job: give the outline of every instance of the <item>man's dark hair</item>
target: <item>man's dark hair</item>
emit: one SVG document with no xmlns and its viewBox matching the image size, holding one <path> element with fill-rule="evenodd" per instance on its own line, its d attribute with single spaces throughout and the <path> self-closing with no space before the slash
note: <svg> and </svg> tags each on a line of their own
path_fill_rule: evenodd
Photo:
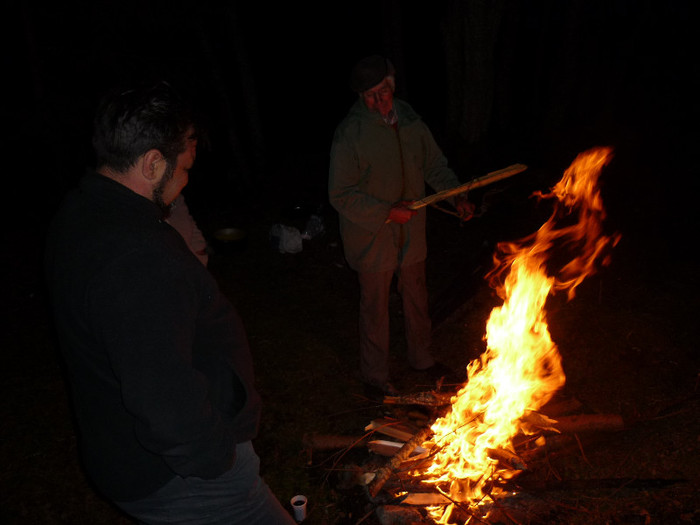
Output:
<svg viewBox="0 0 700 525">
<path fill-rule="evenodd" d="M 96 168 L 107 167 L 118 172 L 124 172 L 134 165 L 139 157 L 152 149 L 157 149 L 162 153 L 168 165 L 174 165 L 178 154 L 185 150 L 185 136 L 188 130 L 196 125 L 193 113 L 185 101 L 172 86 L 162 81 L 155 84 L 135 87 L 127 90 L 119 89 L 109 92 L 100 102 L 95 116 L 92 142 L 96 158 Z"/>
</svg>

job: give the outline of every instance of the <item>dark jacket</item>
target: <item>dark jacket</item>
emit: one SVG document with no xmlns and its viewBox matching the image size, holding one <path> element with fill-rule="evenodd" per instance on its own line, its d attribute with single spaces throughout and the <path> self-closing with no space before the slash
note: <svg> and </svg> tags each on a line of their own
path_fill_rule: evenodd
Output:
<svg viewBox="0 0 700 525">
<path fill-rule="evenodd" d="M 149 495 L 176 475 L 213 478 L 227 471 L 235 461 L 235 443 L 250 440 L 257 432 L 261 402 L 254 388 L 252 362 L 245 332 L 237 312 L 220 292 L 213 277 L 188 248 L 181 236 L 163 220 L 160 208 L 117 182 L 97 174 L 90 174 L 67 197 L 52 224 L 47 243 L 46 269 L 61 350 L 65 360 L 78 426 L 81 455 L 89 477 L 106 496 L 117 501 L 129 501 Z"/>
<path fill-rule="evenodd" d="M 426 181 L 436 192 L 458 186 L 459 182 L 427 126 L 406 102 L 394 98 L 394 104 L 398 117 L 398 127 L 394 128 L 383 121 L 379 113 L 368 110 L 359 98 L 335 131 L 331 152 L 329 180 L 329 200 L 339 214 L 341 232 L 346 258 L 352 268 L 360 272 L 376 272 L 394 270 L 400 266 L 422 262 L 426 257 L 425 221 L 426 213 L 424 208 L 406 224 L 386 223 L 391 205 L 401 200 L 417 200 L 424 197 Z"/>
</svg>

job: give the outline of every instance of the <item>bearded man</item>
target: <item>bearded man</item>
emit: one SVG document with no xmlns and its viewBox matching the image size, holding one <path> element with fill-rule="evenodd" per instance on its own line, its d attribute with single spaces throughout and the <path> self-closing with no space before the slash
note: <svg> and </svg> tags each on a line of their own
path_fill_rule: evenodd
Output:
<svg viewBox="0 0 700 525">
<path fill-rule="evenodd" d="M 93 143 L 97 161 L 96 171 L 84 177 L 77 188 L 67 195 L 52 224 L 47 243 L 46 270 L 60 346 L 65 363 L 77 425 L 83 467 L 100 493 L 142 524 L 271 524 L 290 525 L 294 522 L 259 476 L 259 459 L 250 443 L 258 431 L 261 403 L 254 386 L 252 360 L 244 328 L 231 303 L 221 293 L 212 275 L 190 250 L 181 235 L 165 220 L 167 211 L 186 184 L 196 157 L 198 128 L 187 106 L 170 85 L 163 83 L 110 93 L 99 106 L 94 124 Z"/>
</svg>

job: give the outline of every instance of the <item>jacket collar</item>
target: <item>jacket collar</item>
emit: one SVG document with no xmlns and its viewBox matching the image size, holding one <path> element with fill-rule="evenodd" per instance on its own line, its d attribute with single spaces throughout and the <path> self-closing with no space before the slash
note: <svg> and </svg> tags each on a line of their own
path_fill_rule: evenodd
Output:
<svg viewBox="0 0 700 525">
<path fill-rule="evenodd" d="M 147 219 L 163 220 L 166 214 L 158 205 L 116 181 L 91 170 L 83 178 L 80 183 L 80 190 L 85 193 L 91 198 L 110 206 L 118 207 L 130 213 L 136 213 L 143 216 Z"/>
</svg>

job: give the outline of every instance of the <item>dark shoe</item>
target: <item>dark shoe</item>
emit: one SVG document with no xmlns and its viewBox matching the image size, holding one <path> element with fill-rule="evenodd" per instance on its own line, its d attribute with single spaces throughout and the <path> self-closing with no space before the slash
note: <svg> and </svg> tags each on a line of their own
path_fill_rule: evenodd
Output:
<svg viewBox="0 0 700 525">
<path fill-rule="evenodd" d="M 399 395 L 398 391 L 389 381 L 380 386 L 368 383 L 363 383 L 365 396 L 372 400 L 381 401 L 383 400 L 385 396 L 394 396 Z"/>
</svg>

